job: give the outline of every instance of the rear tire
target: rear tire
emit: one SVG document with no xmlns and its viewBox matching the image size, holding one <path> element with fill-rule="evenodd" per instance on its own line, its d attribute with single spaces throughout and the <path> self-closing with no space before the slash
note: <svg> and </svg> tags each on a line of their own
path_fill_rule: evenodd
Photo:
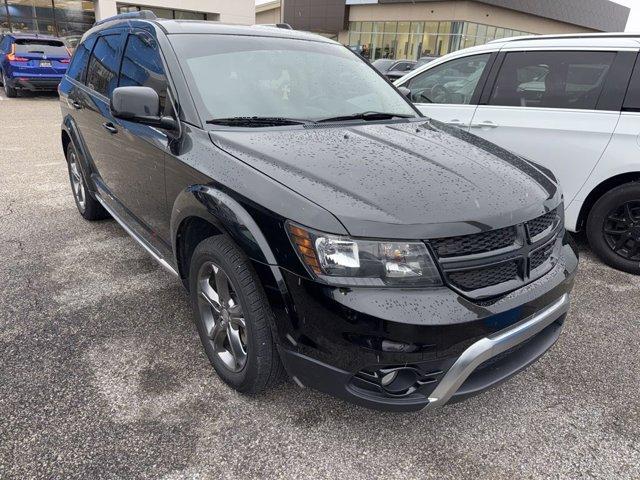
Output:
<svg viewBox="0 0 640 480">
<path fill-rule="evenodd" d="M 17 97 L 17 90 L 9 85 L 8 81 L 4 75 L 3 73 L 3 77 L 2 81 L 5 93 L 8 98 L 13 98 Z"/>
<path fill-rule="evenodd" d="M 592 249 L 603 262 L 612 267 L 633 274 L 640 274 L 640 183 L 632 182 L 617 187 L 604 194 L 594 205 L 588 216 L 586 232 L 589 243 Z"/>
<path fill-rule="evenodd" d="M 257 276 L 246 258 L 226 235 L 218 235 L 204 240 L 197 246 L 191 259 L 189 274 L 190 292 L 196 325 L 207 357 L 220 378 L 231 387 L 242 393 L 253 394 L 259 393 L 276 384 L 282 379 L 284 370 L 272 334 L 272 312 Z"/>
<path fill-rule="evenodd" d="M 91 221 L 102 220 L 110 217 L 109 213 L 102 206 L 92 195 L 87 187 L 84 177 L 81 170 L 79 157 L 75 148 L 71 142 L 67 149 L 67 162 L 70 181 L 75 202 L 79 212 L 85 219 Z"/>
</svg>

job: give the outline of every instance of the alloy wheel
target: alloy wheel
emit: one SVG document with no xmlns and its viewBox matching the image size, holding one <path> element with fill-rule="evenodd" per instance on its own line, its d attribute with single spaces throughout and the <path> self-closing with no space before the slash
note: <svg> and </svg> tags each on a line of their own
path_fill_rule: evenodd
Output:
<svg viewBox="0 0 640 480">
<path fill-rule="evenodd" d="M 221 267 L 209 261 L 204 263 L 199 270 L 197 282 L 197 293 L 198 303 L 201 320 L 204 324 L 207 337 L 212 346 L 215 353 L 221 361 L 225 368 L 234 373 L 240 372 L 245 366 L 247 361 L 247 335 L 244 314 L 237 295 L 227 275 Z"/>
<path fill-rule="evenodd" d="M 83 180 L 79 168 L 75 151 L 71 151 L 69 158 L 69 170 L 71 183 L 74 195 L 75 198 L 81 211 L 84 211 L 86 207 L 86 193 Z"/>
<path fill-rule="evenodd" d="M 640 259 L 640 200 L 634 200 L 625 203 L 610 212 L 605 219 L 603 227 L 603 231 L 605 239 L 610 248 L 617 254 L 625 259 L 635 261 Z"/>
</svg>

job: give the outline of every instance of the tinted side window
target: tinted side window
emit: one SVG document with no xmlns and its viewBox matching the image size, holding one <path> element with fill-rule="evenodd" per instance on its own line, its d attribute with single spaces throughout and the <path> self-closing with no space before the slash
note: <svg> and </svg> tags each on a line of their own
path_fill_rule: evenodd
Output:
<svg viewBox="0 0 640 480">
<path fill-rule="evenodd" d="M 628 111 L 640 111 L 640 61 L 636 61 L 634 69 L 628 88 L 624 102 L 623 106 L 623 110 Z"/>
<path fill-rule="evenodd" d="M 424 72 L 411 79 L 408 86 L 411 91 L 411 100 L 418 103 L 461 104 L 469 104 L 490 57 L 489 53 L 452 60 Z"/>
<path fill-rule="evenodd" d="M 595 109 L 607 77 L 616 56 L 616 52 L 516 52 L 506 54 L 489 101 L 489 105 L 532 107 L 584 109 Z"/>
<path fill-rule="evenodd" d="M 86 83 L 88 87 L 105 96 L 109 97 L 113 90 L 117 84 L 118 60 L 119 60 L 118 54 L 121 34 L 103 36 L 98 38 L 88 64 Z"/>
<path fill-rule="evenodd" d="M 83 82 L 87 68 L 90 55 L 94 45 L 95 45 L 95 37 L 91 37 L 84 42 L 77 46 L 66 74 L 77 81 Z"/>
<path fill-rule="evenodd" d="M 162 62 L 158 45 L 155 39 L 146 33 L 136 33 L 138 34 L 129 35 L 123 57 L 118 86 L 144 86 L 152 88 L 157 92 L 160 98 L 161 112 L 165 109 L 167 90 L 167 81 Z"/>
</svg>

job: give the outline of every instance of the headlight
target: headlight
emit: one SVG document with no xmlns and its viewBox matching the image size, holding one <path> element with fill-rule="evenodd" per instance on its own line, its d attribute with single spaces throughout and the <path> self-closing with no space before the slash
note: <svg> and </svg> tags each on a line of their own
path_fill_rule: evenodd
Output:
<svg viewBox="0 0 640 480">
<path fill-rule="evenodd" d="M 309 271 L 322 280 L 334 285 L 355 286 L 441 286 L 443 281 L 424 242 L 400 241 L 393 240 L 387 241 L 360 240 L 317 232 L 288 223 L 288 231 L 293 244 L 301 259 Z"/>
</svg>

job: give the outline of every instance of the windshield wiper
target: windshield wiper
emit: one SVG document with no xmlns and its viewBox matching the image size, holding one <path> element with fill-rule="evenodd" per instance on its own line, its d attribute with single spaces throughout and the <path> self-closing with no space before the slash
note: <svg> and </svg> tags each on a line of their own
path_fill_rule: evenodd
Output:
<svg viewBox="0 0 640 480">
<path fill-rule="evenodd" d="M 206 123 L 209 124 L 231 126 L 251 126 L 255 127 L 268 126 L 295 125 L 310 123 L 310 121 L 283 117 L 259 117 L 255 116 L 253 117 L 238 117 L 218 118 L 207 120 Z"/>
<path fill-rule="evenodd" d="M 384 120 L 396 118 L 412 118 L 416 115 L 406 114 L 389 113 L 383 112 L 368 111 L 365 112 L 348 115 L 332 117 L 321 119 L 317 121 L 318 123 L 327 122 L 332 122 L 352 120 L 363 120 L 367 121 Z"/>
</svg>

